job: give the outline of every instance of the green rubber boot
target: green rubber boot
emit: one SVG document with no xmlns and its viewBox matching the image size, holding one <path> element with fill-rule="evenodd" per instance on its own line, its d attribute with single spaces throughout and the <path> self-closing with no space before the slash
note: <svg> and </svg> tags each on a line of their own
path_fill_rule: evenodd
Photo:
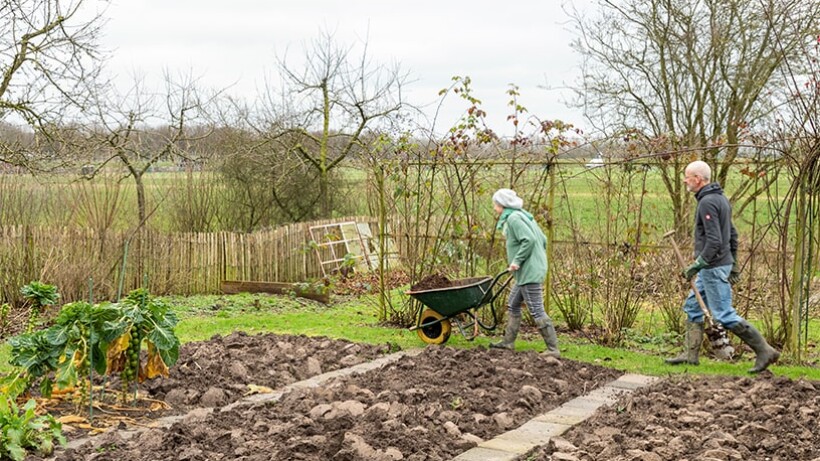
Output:
<svg viewBox="0 0 820 461">
<path fill-rule="evenodd" d="M 505 333 L 502 341 L 497 343 L 491 343 L 490 348 L 499 348 L 503 349 L 514 350 L 514 343 L 520 328 L 521 320 L 521 315 L 515 316 L 510 313 L 505 330 Z"/>
<path fill-rule="evenodd" d="M 776 362 L 780 356 L 779 352 L 768 344 L 759 331 L 746 321 L 742 320 L 729 329 L 744 341 L 748 345 L 752 348 L 756 355 L 755 365 L 747 372 L 754 374 L 759 373 L 767 369 L 768 366 Z"/>
<path fill-rule="evenodd" d="M 702 345 L 704 333 L 704 324 L 686 321 L 685 348 L 681 355 L 665 360 L 666 363 L 673 365 L 684 364 L 699 365 L 699 353 Z"/>
<path fill-rule="evenodd" d="M 539 331 L 546 344 L 547 348 L 543 353 L 543 354 L 557 358 L 561 357 L 560 351 L 558 345 L 557 335 L 554 326 L 549 320 L 540 325 Z"/>
</svg>

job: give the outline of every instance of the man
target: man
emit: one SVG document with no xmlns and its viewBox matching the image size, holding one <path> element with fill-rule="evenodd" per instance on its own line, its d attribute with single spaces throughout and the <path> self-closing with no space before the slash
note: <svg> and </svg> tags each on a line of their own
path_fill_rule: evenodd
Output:
<svg viewBox="0 0 820 461">
<path fill-rule="evenodd" d="M 489 345 L 496 348 L 514 349 L 514 343 L 519 330 L 522 316 L 521 307 L 522 301 L 526 304 L 533 319 L 538 327 L 547 347 L 545 354 L 556 358 L 560 358 L 556 332 L 551 319 L 545 312 L 543 302 L 543 283 L 547 272 L 546 237 L 530 213 L 522 209 L 523 201 L 512 189 L 499 189 L 493 196 L 494 210 L 499 217 L 497 228 L 501 230 L 506 239 L 506 252 L 509 265 L 508 270 L 512 273 L 515 280 L 508 301 L 508 320 L 503 341 Z"/>
<path fill-rule="evenodd" d="M 695 285 L 711 312 L 715 320 L 742 339 L 756 354 L 755 364 L 749 373 L 759 373 L 778 360 L 780 353 L 769 345 L 758 330 L 738 315 L 732 305 L 731 284 L 738 282 L 740 274 L 737 265 L 738 235 L 731 218 L 731 207 L 719 184 L 710 182 L 712 169 L 704 161 L 693 161 L 684 170 L 684 182 L 688 191 L 694 194 L 697 200 L 694 237 L 695 261 L 682 272 L 687 281 L 695 277 Z M 685 351 L 678 357 L 665 360 L 671 364 L 685 363 L 697 365 L 704 332 L 704 316 L 692 290 L 684 302 L 683 308 L 687 315 Z"/>
</svg>

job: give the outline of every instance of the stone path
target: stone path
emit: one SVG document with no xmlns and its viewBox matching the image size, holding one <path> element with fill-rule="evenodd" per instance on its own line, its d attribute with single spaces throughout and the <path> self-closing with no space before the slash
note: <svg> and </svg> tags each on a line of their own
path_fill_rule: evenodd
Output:
<svg viewBox="0 0 820 461">
<path fill-rule="evenodd" d="M 517 428 L 486 441 L 454 458 L 453 461 L 517 461 L 534 449 L 547 444 L 552 437 L 560 436 L 574 425 L 586 420 L 601 406 L 614 403 L 621 397 L 658 380 L 659 378 L 633 374 L 626 374 L 615 380 L 580 397 L 574 399 L 549 412 L 536 417 Z"/>
</svg>

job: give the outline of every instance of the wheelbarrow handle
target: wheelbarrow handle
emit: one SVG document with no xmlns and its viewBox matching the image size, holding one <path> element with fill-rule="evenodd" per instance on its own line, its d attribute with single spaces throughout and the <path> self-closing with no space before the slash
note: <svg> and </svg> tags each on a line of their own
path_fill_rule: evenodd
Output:
<svg viewBox="0 0 820 461">
<path fill-rule="evenodd" d="M 490 286 L 491 288 L 496 284 L 499 279 L 510 272 L 509 269 L 505 269 L 497 275 L 494 278 Z"/>
<path fill-rule="evenodd" d="M 486 325 L 482 323 L 477 315 L 474 317 L 476 322 L 482 327 L 487 330 L 494 330 L 498 323 L 498 318 L 495 306 L 495 302 L 513 278 L 509 277 L 504 283 L 499 284 L 499 280 L 510 272 L 509 270 L 505 269 L 493 278 L 476 309 L 482 306 L 489 304 L 493 322 L 491 325 Z M 494 289 L 497 285 L 501 285 L 499 289 L 495 290 Z"/>
<path fill-rule="evenodd" d="M 507 280 L 499 290 L 494 293 L 494 288 L 498 283 L 499 279 L 506 275 L 510 272 L 507 268 L 494 277 L 487 290 L 480 304 L 490 303 L 494 302 L 498 295 L 502 292 L 504 287 L 509 283 L 510 279 Z"/>
</svg>

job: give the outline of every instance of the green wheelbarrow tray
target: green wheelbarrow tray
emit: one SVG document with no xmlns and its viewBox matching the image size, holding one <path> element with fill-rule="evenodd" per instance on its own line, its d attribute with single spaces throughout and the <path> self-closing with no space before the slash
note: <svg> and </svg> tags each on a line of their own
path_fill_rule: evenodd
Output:
<svg viewBox="0 0 820 461">
<path fill-rule="evenodd" d="M 409 291 L 405 293 L 429 309 L 420 308 L 415 326 L 411 327 L 410 331 L 419 330 L 419 336 L 426 342 L 433 344 L 439 344 L 445 342 L 449 336 L 449 323 L 451 319 L 456 324 L 464 337 L 468 340 L 474 339 L 476 335 L 468 335 L 464 329 L 477 325 L 491 332 L 498 326 L 498 319 L 494 303 L 513 278 L 509 277 L 504 283 L 499 285 L 499 280 L 509 272 L 505 270 L 494 277 L 487 276 L 462 279 L 453 281 L 451 286 L 447 287 L 424 290 Z M 492 316 L 492 323 L 484 324 L 476 314 L 479 308 L 489 304 Z M 467 322 L 460 320 L 461 314 L 466 314 Z"/>
</svg>

